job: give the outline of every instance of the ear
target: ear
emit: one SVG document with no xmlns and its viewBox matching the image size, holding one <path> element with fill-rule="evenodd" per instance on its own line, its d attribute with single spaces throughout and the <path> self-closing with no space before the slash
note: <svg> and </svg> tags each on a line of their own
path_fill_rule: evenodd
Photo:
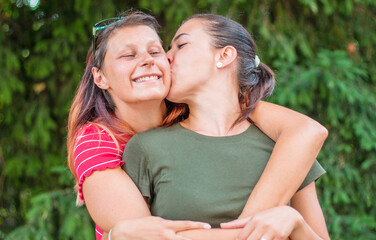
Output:
<svg viewBox="0 0 376 240">
<path fill-rule="evenodd" d="M 219 65 L 220 67 L 219 68 L 223 68 L 227 66 L 232 64 L 236 60 L 237 56 L 237 50 L 232 46 L 228 45 L 221 49 L 220 49 L 218 53 L 217 64 L 220 63 Z M 218 68 L 218 64 L 217 66 Z"/>
<path fill-rule="evenodd" d="M 103 73 L 104 72 L 96 67 L 94 67 L 93 66 L 92 71 L 94 82 L 99 88 L 107 90 L 109 87 L 107 80 Z"/>
</svg>

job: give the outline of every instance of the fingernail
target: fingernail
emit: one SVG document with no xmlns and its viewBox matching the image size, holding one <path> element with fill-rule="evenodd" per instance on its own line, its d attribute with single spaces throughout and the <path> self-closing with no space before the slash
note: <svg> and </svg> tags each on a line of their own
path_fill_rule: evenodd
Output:
<svg viewBox="0 0 376 240">
<path fill-rule="evenodd" d="M 211 225 L 209 224 L 204 224 L 204 229 L 211 229 Z"/>
</svg>

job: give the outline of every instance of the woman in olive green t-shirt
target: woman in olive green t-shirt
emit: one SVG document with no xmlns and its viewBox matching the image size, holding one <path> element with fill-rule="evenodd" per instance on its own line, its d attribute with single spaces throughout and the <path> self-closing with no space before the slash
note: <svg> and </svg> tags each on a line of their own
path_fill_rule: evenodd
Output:
<svg viewBox="0 0 376 240">
<path fill-rule="evenodd" d="M 166 99 L 174 102 L 185 103 L 189 106 L 189 117 L 170 128 L 151 130 L 134 137 L 128 144 L 125 151 L 125 169 L 149 202 L 152 213 L 168 219 L 185 219 L 207 221 L 215 226 L 238 217 L 253 187 L 258 180 L 270 156 L 274 143 L 250 123 L 248 116 L 260 100 L 270 95 L 274 87 L 274 74 L 257 56 L 254 42 L 246 30 L 239 24 L 227 18 L 216 15 L 205 14 L 192 16 L 181 26 L 175 35 L 168 53 L 172 74 L 172 87 Z M 314 181 L 325 172 L 316 162 L 300 189 L 291 200 L 291 207 L 285 206 L 278 207 L 258 213 L 249 218 L 249 223 L 240 234 L 251 239 L 275 239 L 273 237 L 299 239 L 329 239 L 322 211 L 317 199 Z M 183 232 L 184 236 L 205 238 L 205 231 Z M 227 238 L 222 231 L 216 239 Z M 220 226 L 229 227 L 240 224 L 239 222 Z M 229 236 L 235 237 L 238 233 L 230 232 Z"/>
</svg>

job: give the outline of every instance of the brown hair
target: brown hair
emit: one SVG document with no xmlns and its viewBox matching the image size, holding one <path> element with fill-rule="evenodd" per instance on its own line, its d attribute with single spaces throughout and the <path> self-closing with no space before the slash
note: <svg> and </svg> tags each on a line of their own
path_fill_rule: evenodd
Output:
<svg viewBox="0 0 376 240">
<path fill-rule="evenodd" d="M 183 103 L 175 103 L 171 102 L 166 99 L 165 99 L 167 110 L 167 115 L 164 119 L 162 123 L 162 126 L 167 127 L 171 126 L 177 123 L 182 121 L 187 118 L 188 118 L 189 114 L 189 108 L 187 104 Z"/>
<path fill-rule="evenodd" d="M 240 24 L 233 20 L 223 16 L 212 14 L 196 14 L 185 20 L 183 23 L 192 19 L 198 19 L 203 20 L 205 29 L 212 39 L 211 45 L 216 48 L 222 48 L 226 46 L 233 46 L 237 51 L 238 56 L 237 59 L 238 64 L 237 75 L 239 90 L 238 97 L 241 108 L 241 114 L 234 124 L 238 123 L 246 119 L 250 121 L 249 117 L 259 101 L 271 95 L 275 85 L 275 77 L 273 71 L 266 65 L 260 62 L 257 67 L 255 60 L 257 48 L 254 41 L 246 29 Z M 180 116 L 185 116 L 188 110 L 187 106 L 180 105 L 170 113 L 179 111 Z"/>
<path fill-rule="evenodd" d="M 95 85 L 91 68 L 96 67 L 100 69 L 104 67 L 104 58 L 106 54 L 108 41 L 113 34 L 118 30 L 128 26 L 146 25 L 158 32 L 159 28 L 159 24 L 153 16 L 140 12 L 132 12 L 128 14 L 119 21 L 110 25 L 98 34 L 96 41 L 95 62 L 93 56 L 93 46 L 89 49 L 86 60 L 86 69 L 78 88 L 69 112 L 68 123 L 67 149 L 68 155 L 68 165 L 73 175 L 77 178 L 74 166 L 73 148 L 74 149 L 76 135 L 81 127 L 88 123 L 92 123 L 106 130 L 114 140 L 118 147 L 120 142 L 126 142 L 127 138 L 122 134 L 135 135 L 134 130 L 126 123 L 117 118 L 114 113 L 116 107 L 107 91 L 103 90 Z"/>
</svg>

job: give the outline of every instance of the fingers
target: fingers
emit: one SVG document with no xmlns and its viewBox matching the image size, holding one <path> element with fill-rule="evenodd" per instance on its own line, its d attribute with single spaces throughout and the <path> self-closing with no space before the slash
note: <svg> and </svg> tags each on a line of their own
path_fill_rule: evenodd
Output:
<svg viewBox="0 0 376 240">
<path fill-rule="evenodd" d="M 272 222 L 269 222 L 262 218 L 258 217 L 254 217 L 251 221 L 249 221 L 246 225 L 241 231 L 237 237 L 236 240 L 277 240 L 286 239 L 290 235 L 291 231 L 286 230 L 286 225 L 285 227 L 283 223 L 279 222 L 276 224 Z"/>
<path fill-rule="evenodd" d="M 284 237 L 280 235 L 272 233 L 273 232 L 266 232 L 261 230 L 261 229 L 257 229 L 251 233 L 248 237 L 244 238 L 244 240 L 286 240 L 290 239 L 288 237 Z M 235 239 L 238 240 L 240 239 Z"/>
<path fill-rule="evenodd" d="M 249 235 L 250 236 L 246 236 L 243 238 L 241 239 L 252 240 L 270 240 L 268 239 L 266 237 L 266 235 L 263 235 L 263 231 L 260 229 L 256 228 L 256 229 L 252 231 Z M 274 238 L 270 238 L 270 239 L 271 240 Z"/>
<path fill-rule="evenodd" d="M 259 235 L 255 229 L 257 227 L 252 223 L 254 222 L 250 222 L 246 224 L 237 237 L 236 240 L 244 240 L 255 239 L 259 240 L 259 238 L 257 239 L 256 237 Z"/>
<path fill-rule="evenodd" d="M 212 227 L 207 223 L 191 221 L 175 221 L 167 220 L 166 222 L 166 226 L 176 232 L 187 230 L 196 229 L 209 229 Z"/>
<path fill-rule="evenodd" d="M 229 222 L 219 224 L 222 229 L 227 229 L 242 228 L 249 222 L 251 217 L 246 217 L 248 218 L 237 219 Z"/>
</svg>

